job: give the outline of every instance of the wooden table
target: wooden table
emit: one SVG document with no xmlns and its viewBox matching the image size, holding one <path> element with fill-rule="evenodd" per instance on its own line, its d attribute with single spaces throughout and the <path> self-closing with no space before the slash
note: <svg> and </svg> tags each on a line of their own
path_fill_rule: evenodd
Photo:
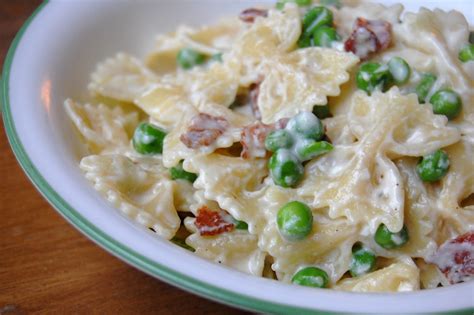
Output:
<svg viewBox="0 0 474 315">
<path fill-rule="evenodd" d="M 0 228 L 2 236 L 0 238 L 0 315 L 13 314 L 45 313 L 50 314 L 88 313 L 101 314 L 148 314 L 152 313 L 197 314 L 244 314 L 244 312 L 212 302 L 180 290 L 153 278 L 129 266 L 98 247 L 73 228 L 44 200 L 25 176 L 15 159 L 6 138 L 3 124 L 0 133 Z M 0 0 L 0 60 L 2 64 L 9 45 L 13 37 L 24 21 L 41 1 L 11 0 Z"/>
</svg>

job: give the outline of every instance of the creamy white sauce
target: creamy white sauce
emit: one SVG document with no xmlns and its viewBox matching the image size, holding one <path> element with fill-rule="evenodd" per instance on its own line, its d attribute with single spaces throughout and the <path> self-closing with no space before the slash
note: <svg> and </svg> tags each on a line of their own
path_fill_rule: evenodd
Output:
<svg viewBox="0 0 474 315">
<path fill-rule="evenodd" d="M 141 141 L 146 144 L 148 144 L 152 143 L 155 139 L 155 137 L 148 134 L 142 134 Z"/>
<path fill-rule="evenodd" d="M 376 51 L 376 44 L 375 40 L 370 40 L 371 38 L 371 33 L 365 28 L 358 28 L 356 32 L 357 32 L 355 44 L 357 55 L 363 58 L 367 57 L 372 52 Z"/>
<path fill-rule="evenodd" d="M 343 52 L 345 51 L 345 46 L 343 42 L 336 41 L 332 41 L 331 44 L 330 48 Z"/>
<path fill-rule="evenodd" d="M 448 168 L 450 164 L 449 159 L 440 159 L 438 163 L 438 166 L 444 169 L 447 169 Z"/>
<path fill-rule="evenodd" d="M 391 70 L 391 74 L 392 74 L 396 81 L 400 82 L 405 80 L 407 77 L 409 73 L 408 68 L 402 65 L 394 67 Z"/>
<path fill-rule="evenodd" d="M 392 242 L 398 246 L 402 245 L 403 243 L 404 245 L 405 240 L 397 233 L 392 233 L 390 238 Z"/>
<path fill-rule="evenodd" d="M 287 149 L 293 154 L 300 163 L 305 161 L 301 159 L 301 158 L 298 152 L 303 148 L 314 142 L 315 141 L 307 138 L 295 131 L 296 127 L 293 125 L 297 122 L 302 129 L 310 129 L 315 125 L 319 124 L 319 119 L 313 114 L 309 112 L 301 112 L 297 115 L 299 119 L 295 119 L 295 117 L 288 122 L 288 124 L 284 130 L 289 134 L 291 138 L 293 143 L 291 147 Z"/>
</svg>

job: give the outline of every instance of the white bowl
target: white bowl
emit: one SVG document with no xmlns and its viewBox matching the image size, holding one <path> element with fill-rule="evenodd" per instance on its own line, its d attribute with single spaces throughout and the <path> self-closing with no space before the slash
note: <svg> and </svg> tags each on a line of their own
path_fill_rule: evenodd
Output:
<svg viewBox="0 0 474 315">
<path fill-rule="evenodd" d="M 114 255 L 143 271 L 171 284 L 214 300 L 243 308 L 272 313 L 356 312 L 360 313 L 405 312 L 416 313 L 450 312 L 471 313 L 473 308 L 474 281 L 445 288 L 408 293 L 386 294 L 359 294 L 293 286 L 266 279 L 250 276 L 204 260 L 155 236 L 127 219 L 114 209 L 92 188 L 78 168 L 79 144 L 63 108 L 63 100 L 68 97 L 80 98 L 86 95 L 86 83 L 97 62 L 122 50 L 141 57 L 151 48 L 152 40 L 157 33 L 169 31 L 181 23 L 196 25 L 209 22 L 223 15 L 237 14 L 241 9 L 255 4 L 249 1 L 212 0 L 202 1 L 146 1 L 132 2 L 114 1 L 51 1 L 42 5 L 25 24 L 14 40 L 5 62 L 3 74 L 3 117 L 6 130 L 16 157 L 31 180 L 48 201 L 72 224 L 91 239 Z M 468 1 L 432 1 L 410 2 L 409 8 L 413 9 L 422 3 L 429 7 L 457 8 L 465 13 L 472 22 L 472 3 Z"/>
</svg>

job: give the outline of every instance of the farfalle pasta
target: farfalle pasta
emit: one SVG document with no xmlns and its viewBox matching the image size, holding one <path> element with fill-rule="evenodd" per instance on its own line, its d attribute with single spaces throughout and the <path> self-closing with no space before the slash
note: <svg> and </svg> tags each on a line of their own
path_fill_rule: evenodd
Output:
<svg viewBox="0 0 474 315">
<path fill-rule="evenodd" d="M 403 5 L 384 6 L 379 4 L 360 2 L 279 0 L 272 8 L 249 8 L 217 23 L 196 28 L 181 26 L 173 33 L 159 35 L 150 54 L 143 59 L 120 53 L 100 63 L 92 75 L 89 87 L 91 98 L 86 104 L 67 99 L 64 106 L 87 151 L 78 165 L 96 190 L 118 210 L 160 237 L 171 241 L 204 258 L 249 274 L 303 286 L 361 292 L 399 292 L 434 288 L 467 281 L 474 277 L 474 48 L 471 27 L 460 12 L 420 9 L 418 13 L 403 13 Z"/>
</svg>

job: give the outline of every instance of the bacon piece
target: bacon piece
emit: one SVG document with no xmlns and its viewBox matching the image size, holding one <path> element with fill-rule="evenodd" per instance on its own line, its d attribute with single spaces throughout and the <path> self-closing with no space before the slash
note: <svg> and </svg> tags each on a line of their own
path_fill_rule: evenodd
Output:
<svg viewBox="0 0 474 315">
<path fill-rule="evenodd" d="M 289 119 L 285 118 L 280 120 L 273 124 L 268 125 L 261 122 L 256 122 L 252 124 L 245 127 L 242 132 L 240 142 L 242 145 L 243 151 L 242 149 L 241 157 L 245 159 L 254 158 L 258 157 L 262 158 L 266 156 L 266 151 L 264 142 L 267 136 L 271 131 L 285 128 L 287 123 Z"/>
<path fill-rule="evenodd" d="M 261 120 L 261 115 L 260 111 L 258 107 L 258 100 L 260 85 L 261 82 L 257 82 L 250 85 L 249 90 L 249 95 L 250 103 L 252 110 L 253 113 L 256 119 Z"/>
<path fill-rule="evenodd" d="M 467 281 L 474 278 L 474 231 L 472 231 L 448 241 L 439 247 L 434 256 L 429 259 L 429 262 L 436 264 L 440 270 L 444 273 L 448 280 L 452 284 Z"/>
<path fill-rule="evenodd" d="M 224 211 L 214 211 L 205 206 L 198 209 L 196 219 L 194 223 L 198 230 L 201 236 L 212 236 L 220 234 L 225 232 L 229 232 L 233 230 L 235 226 L 233 218 L 229 214 Z"/>
<path fill-rule="evenodd" d="M 267 17 L 268 15 L 268 10 L 258 9 L 254 8 L 250 8 L 241 12 L 239 16 L 240 20 L 247 23 L 254 23 L 255 19 L 258 17 Z"/>
<path fill-rule="evenodd" d="M 181 135 L 180 139 L 188 148 L 195 149 L 199 148 L 203 146 L 208 146 L 216 141 L 219 136 L 222 135 L 229 125 L 229 124 L 225 118 L 208 115 L 209 114 L 200 113 L 192 119 L 190 124 L 188 127 L 187 132 Z"/>
<path fill-rule="evenodd" d="M 391 42 L 392 36 L 391 30 L 392 28 L 390 23 L 382 20 L 369 20 L 362 18 L 357 18 L 352 33 L 345 43 L 345 50 L 353 53 L 363 60 L 365 60 L 372 54 L 387 49 Z"/>
<path fill-rule="evenodd" d="M 242 132 L 240 141 L 243 149 L 241 153 L 241 157 L 245 159 L 260 157 L 262 158 L 266 156 L 266 150 L 264 144 L 266 138 L 269 133 L 274 129 L 271 125 L 267 125 L 260 122 L 257 122 L 253 124 L 245 127 Z"/>
</svg>

